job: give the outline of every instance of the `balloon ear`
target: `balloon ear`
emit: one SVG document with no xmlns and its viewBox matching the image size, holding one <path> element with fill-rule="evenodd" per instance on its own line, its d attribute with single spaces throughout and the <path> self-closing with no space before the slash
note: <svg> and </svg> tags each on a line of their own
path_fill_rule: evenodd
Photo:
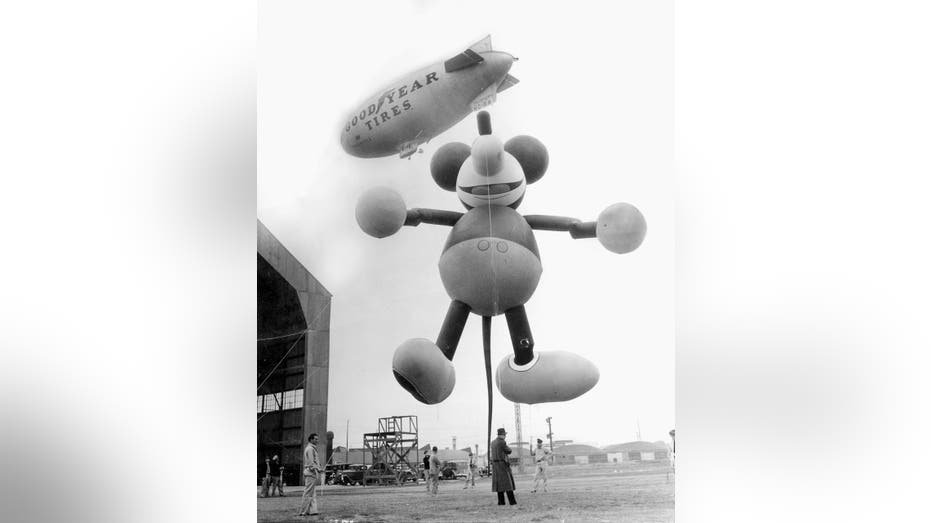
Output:
<svg viewBox="0 0 931 523">
<path fill-rule="evenodd" d="M 435 152 L 431 160 L 430 168 L 431 174 L 435 182 L 443 189 L 448 191 L 455 192 L 457 176 L 462 165 L 471 153 L 471 148 L 466 144 L 459 142 L 452 142 L 444 145 Z"/>
<path fill-rule="evenodd" d="M 523 135 L 512 138 L 505 143 L 504 147 L 505 151 L 515 157 L 523 169 L 526 180 L 528 184 L 536 182 L 543 176 L 547 169 L 548 165 L 548 153 L 546 147 L 537 139 L 530 136 Z"/>
</svg>

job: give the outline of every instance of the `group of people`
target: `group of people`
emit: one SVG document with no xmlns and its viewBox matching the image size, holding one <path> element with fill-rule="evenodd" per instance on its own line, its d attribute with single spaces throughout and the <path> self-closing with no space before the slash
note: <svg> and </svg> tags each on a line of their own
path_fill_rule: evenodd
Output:
<svg viewBox="0 0 931 523">
<path fill-rule="evenodd" d="M 437 496 L 439 480 L 442 464 L 438 457 L 438 450 L 436 446 L 432 446 L 432 456 L 428 450 L 423 459 L 423 474 L 426 484 L 427 492 Z M 466 476 L 464 489 L 475 486 L 475 475 L 477 471 L 477 465 L 472 451 L 469 447 L 466 451 L 468 455 L 468 462 L 466 470 Z"/>
<path fill-rule="evenodd" d="M 489 456 L 492 479 L 492 491 L 497 493 L 498 505 L 504 505 L 505 496 L 511 505 L 516 504 L 514 480 L 509 459 L 512 450 L 507 444 L 505 439 L 507 434 L 504 428 L 499 428 L 489 450 Z M 544 447 L 541 439 L 537 439 L 537 446 L 530 451 L 535 463 L 535 471 L 534 484 L 531 493 L 537 492 L 541 481 L 544 492 L 546 492 L 548 477 L 547 470 L 552 454 L 551 450 Z M 441 463 L 437 456 L 437 447 L 433 446 L 432 450 L 433 454 L 426 453 L 423 460 L 427 492 L 437 496 Z M 475 475 L 477 468 L 474 454 L 468 449 L 469 460 L 467 470 L 466 483 L 463 489 L 475 486 Z"/>
<path fill-rule="evenodd" d="M 270 489 L 273 497 L 278 490 L 278 496 L 284 496 L 283 487 L 283 468 L 276 454 L 271 460 L 267 457 L 265 458 L 266 470 L 266 474 L 263 480 L 261 493 L 261 497 L 268 497 Z"/>
<path fill-rule="evenodd" d="M 316 492 L 316 487 L 322 480 L 324 468 L 320 463 L 317 447 L 319 439 L 315 432 L 309 436 L 303 455 L 303 465 L 304 489 L 299 516 L 307 516 L 319 514 L 317 507 Z M 283 468 L 277 455 L 270 459 L 266 457 L 266 474 L 262 484 L 261 497 L 275 496 L 277 490 L 279 498 L 284 496 Z"/>
<path fill-rule="evenodd" d="M 316 488 L 321 481 L 324 470 L 320 463 L 317 447 L 319 439 L 316 433 L 309 436 L 307 445 L 304 450 L 303 457 L 303 474 L 305 486 L 299 516 L 317 515 Z M 261 497 L 275 496 L 277 490 L 279 498 L 284 496 L 283 468 L 277 455 L 270 459 L 266 457 L 266 474 L 262 484 Z"/>
<path fill-rule="evenodd" d="M 492 491 L 497 494 L 498 505 L 505 505 L 505 496 L 511 506 L 516 504 L 515 485 L 508 456 L 513 452 L 505 441 L 506 433 L 505 428 L 499 428 L 489 450 L 489 456 L 492 479 Z M 299 516 L 319 515 L 316 496 L 316 487 L 320 482 L 324 469 L 320 462 L 317 446 L 319 440 L 317 434 L 311 434 L 303 455 L 303 475 L 305 484 Z M 538 490 L 540 481 L 545 493 L 547 488 L 547 468 L 552 454 L 550 450 L 544 447 L 541 439 L 537 439 L 537 447 L 530 450 L 535 462 L 534 486 L 530 493 L 534 493 Z M 442 464 L 439 459 L 437 446 L 432 446 L 432 454 L 428 453 L 424 458 L 424 471 L 428 492 L 436 497 Z M 268 483 L 271 487 L 273 496 L 276 485 L 281 496 L 281 468 L 277 455 L 268 463 L 267 478 L 272 478 Z M 468 449 L 469 458 L 465 488 L 474 487 L 477 467 L 474 454 Z M 277 472 L 278 479 L 275 481 L 273 472 Z M 267 495 L 267 491 L 263 489 L 263 495 Z"/>
<path fill-rule="evenodd" d="M 491 463 L 492 481 L 492 491 L 496 492 L 498 505 L 505 505 L 505 496 L 511 506 L 516 504 L 514 479 L 511 471 L 510 462 L 508 456 L 513 452 L 505 441 L 506 433 L 505 428 L 498 428 L 497 437 L 491 444 L 489 451 L 489 458 Z M 530 451 L 535 463 L 535 471 L 534 484 L 531 493 L 537 492 L 541 479 L 544 492 L 546 492 L 548 477 L 547 470 L 552 453 L 550 449 L 545 448 L 541 439 L 536 439 L 537 446 Z"/>
<path fill-rule="evenodd" d="M 438 491 L 438 487 L 441 464 L 437 456 L 438 450 L 435 445 L 432 449 L 433 454 L 426 452 L 423 460 L 424 468 L 423 472 L 426 483 L 426 491 L 436 496 Z"/>
</svg>

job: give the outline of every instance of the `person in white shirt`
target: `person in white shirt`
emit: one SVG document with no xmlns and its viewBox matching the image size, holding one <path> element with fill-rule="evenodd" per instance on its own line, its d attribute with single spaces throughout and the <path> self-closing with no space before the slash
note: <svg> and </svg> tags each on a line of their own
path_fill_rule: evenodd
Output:
<svg viewBox="0 0 931 523">
<path fill-rule="evenodd" d="M 315 432 L 308 437 L 309 444 L 305 447 L 303 457 L 303 473 L 305 485 L 299 516 L 315 515 L 319 514 L 317 506 L 316 495 L 316 487 L 323 469 L 320 464 L 317 447 L 319 439 Z"/>
<path fill-rule="evenodd" d="M 536 471 L 534 479 L 534 486 L 530 493 L 535 493 L 538 488 L 538 483 L 542 478 L 543 484 L 543 491 L 547 493 L 547 474 L 548 462 L 551 455 L 551 451 L 543 446 L 543 443 L 541 439 L 537 439 L 537 445 L 536 449 L 531 449 L 531 456 L 534 457 L 536 465 Z"/>
<path fill-rule="evenodd" d="M 470 482 L 473 489 L 475 485 L 474 477 L 476 470 L 475 457 L 471 450 L 472 449 L 467 449 L 468 455 L 469 456 L 466 474 L 467 474 L 465 482 L 463 489 L 469 488 Z"/>
</svg>

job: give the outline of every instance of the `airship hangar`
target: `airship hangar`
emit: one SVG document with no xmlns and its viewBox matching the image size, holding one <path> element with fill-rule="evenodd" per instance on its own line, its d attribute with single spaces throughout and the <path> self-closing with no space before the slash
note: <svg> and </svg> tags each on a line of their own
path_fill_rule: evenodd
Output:
<svg viewBox="0 0 931 523">
<path fill-rule="evenodd" d="M 265 473 L 265 458 L 277 455 L 284 467 L 285 483 L 289 485 L 302 485 L 301 465 L 303 448 L 310 434 L 317 433 L 322 441 L 326 441 L 329 364 L 330 312 L 331 294 L 279 241 L 262 223 L 257 223 L 257 384 L 256 401 L 257 423 L 257 469 L 260 479 Z"/>
</svg>

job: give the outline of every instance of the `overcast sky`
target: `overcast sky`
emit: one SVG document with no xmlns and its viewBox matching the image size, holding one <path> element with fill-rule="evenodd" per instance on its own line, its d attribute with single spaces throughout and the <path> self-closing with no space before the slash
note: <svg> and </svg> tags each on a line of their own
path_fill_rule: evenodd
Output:
<svg viewBox="0 0 931 523">
<path fill-rule="evenodd" d="M 258 217 L 332 294 L 328 428 L 343 445 L 349 420 L 349 445 L 361 445 L 362 433 L 376 430 L 379 416 L 419 415 L 421 442 L 444 447 L 485 444 L 486 405 L 480 317 L 470 316 L 454 360 L 457 380 L 453 394 L 440 405 L 426 406 L 413 399 L 392 377 L 391 362 L 395 348 L 407 338 L 436 338 L 450 300 L 440 281 L 437 264 L 449 228 L 424 224 L 379 241 L 362 233 L 354 219 L 355 200 L 368 188 L 382 184 L 397 189 L 408 206 L 463 211 L 455 195 L 436 186 L 429 174 L 430 155 L 441 145 L 454 140 L 470 144 L 477 134 L 474 113 L 427 145 L 410 160 L 353 158 L 340 149 L 338 137 L 347 115 L 365 99 L 407 72 L 448 58 L 490 33 L 494 47 L 519 57 L 509 73 L 521 82 L 501 95 L 490 109 L 494 132 L 504 140 L 522 133 L 538 137 L 549 149 L 551 166 L 541 181 L 529 186 L 519 211 L 524 214 L 553 214 L 593 221 L 606 206 L 623 201 L 636 205 L 646 217 L 649 231 L 641 248 L 631 254 L 615 255 L 593 240 L 572 240 L 567 233 L 537 231 L 544 275 L 526 308 L 538 350 L 568 350 L 588 358 L 600 368 L 601 380 L 593 390 L 570 402 L 522 406 L 524 440 L 546 434 L 545 418 L 552 415 L 554 438 L 604 445 L 635 440 L 638 422 L 643 440 L 663 440 L 674 426 L 673 209 L 673 24 L 672 1 L 607 4 L 576 2 L 572 11 L 559 11 L 528 2 L 404 3 L 359 2 L 318 4 L 294 1 L 260 3 L 258 99 Z M 492 367 L 512 351 L 505 322 L 502 315 L 493 319 Z M 505 426 L 514 439 L 514 406 L 494 389 L 494 426 Z"/>
</svg>

